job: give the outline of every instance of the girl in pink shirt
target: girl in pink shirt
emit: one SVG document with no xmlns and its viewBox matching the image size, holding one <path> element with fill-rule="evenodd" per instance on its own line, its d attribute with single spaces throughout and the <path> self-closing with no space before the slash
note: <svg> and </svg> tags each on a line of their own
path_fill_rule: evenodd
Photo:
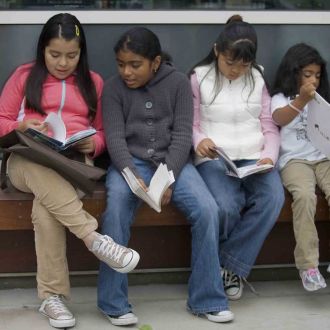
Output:
<svg viewBox="0 0 330 330">
<path fill-rule="evenodd" d="M 105 142 L 101 119 L 101 97 L 103 82 L 99 75 L 90 71 L 88 65 L 85 35 L 80 23 L 75 16 L 68 14 L 58 14 L 49 19 L 41 31 L 37 47 L 36 62 L 19 67 L 8 80 L 3 90 L 0 100 L 0 137 L 15 129 L 24 131 L 30 127 L 48 134 L 48 128 L 44 120 L 49 113 L 54 113 L 62 118 L 65 124 L 68 136 L 92 126 L 98 131 L 94 136 L 83 139 L 74 145 L 74 149 L 88 158 L 93 158 L 105 150 Z M 37 266 L 38 295 L 43 300 L 39 311 L 48 318 L 51 325 L 57 328 L 67 328 L 75 325 L 75 319 L 62 300 L 63 297 L 69 297 L 70 291 L 69 275 L 66 254 L 65 228 L 67 227 L 74 235 L 83 240 L 88 249 L 108 265 L 119 272 L 127 272 L 134 269 L 139 259 L 137 252 L 117 244 L 108 236 L 99 234 L 95 231 L 98 226 L 97 220 L 85 211 L 74 187 L 54 170 L 28 160 L 16 154 L 11 154 L 8 160 L 8 175 L 12 183 L 17 189 L 34 195 L 32 214 L 32 221 L 34 226 Z"/>
</svg>

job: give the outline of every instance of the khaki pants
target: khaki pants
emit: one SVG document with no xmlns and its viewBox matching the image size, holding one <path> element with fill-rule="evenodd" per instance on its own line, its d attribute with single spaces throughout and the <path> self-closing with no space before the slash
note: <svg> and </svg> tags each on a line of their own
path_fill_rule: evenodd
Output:
<svg viewBox="0 0 330 330">
<path fill-rule="evenodd" d="M 283 184 L 292 195 L 293 199 L 292 207 L 293 215 L 293 225 L 296 244 L 294 252 L 296 266 L 300 270 L 306 270 L 310 268 L 318 267 L 319 261 L 319 246 L 318 235 L 314 220 L 316 211 L 316 204 L 317 200 L 315 192 L 316 183 L 325 194 L 329 206 L 330 204 L 330 161 L 326 160 L 318 161 L 292 160 L 286 164 L 281 173 Z"/>
<path fill-rule="evenodd" d="M 24 192 L 33 193 L 35 197 L 33 201 L 32 216 L 32 221 L 34 226 L 36 254 L 37 258 L 37 272 L 38 294 L 41 299 L 45 299 L 53 294 L 59 294 L 70 297 L 70 288 L 69 275 L 66 254 L 66 243 L 65 226 L 80 239 L 85 237 L 96 229 L 98 225 L 97 220 L 85 211 L 83 210 L 81 202 L 73 186 L 56 172 L 54 170 L 32 162 L 20 156 L 12 154 L 8 161 L 8 175 L 13 185 L 18 189 Z"/>
</svg>

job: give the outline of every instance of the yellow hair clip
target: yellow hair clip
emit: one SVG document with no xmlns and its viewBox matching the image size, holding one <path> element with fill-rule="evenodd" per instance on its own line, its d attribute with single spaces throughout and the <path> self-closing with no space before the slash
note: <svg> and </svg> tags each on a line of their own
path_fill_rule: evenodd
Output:
<svg viewBox="0 0 330 330">
<path fill-rule="evenodd" d="M 80 33 L 79 28 L 76 24 L 75 27 L 75 32 L 77 37 L 79 37 Z"/>
</svg>

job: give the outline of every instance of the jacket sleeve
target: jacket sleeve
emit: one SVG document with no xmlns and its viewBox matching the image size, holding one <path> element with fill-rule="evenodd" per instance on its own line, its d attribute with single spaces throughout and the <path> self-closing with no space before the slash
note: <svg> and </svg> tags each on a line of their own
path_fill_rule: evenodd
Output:
<svg viewBox="0 0 330 330">
<path fill-rule="evenodd" d="M 102 117 L 102 100 L 101 100 L 103 88 L 103 80 L 99 75 L 95 74 L 93 74 L 93 80 L 95 85 L 97 96 L 97 109 L 95 117 L 92 126 L 96 129 L 97 133 L 93 136 L 95 144 L 95 150 L 93 155 L 91 156 L 96 157 L 99 155 L 104 151 L 106 146 L 103 126 Z"/>
<path fill-rule="evenodd" d="M 199 83 L 198 84 L 196 73 L 193 73 L 190 78 L 191 82 L 191 86 L 193 95 L 193 105 L 194 109 L 193 124 L 193 142 L 194 148 L 196 151 L 198 144 L 204 139 L 208 137 L 203 133 L 202 132 L 200 128 L 200 110 L 201 98 L 200 94 Z"/>
<path fill-rule="evenodd" d="M 120 83 L 113 78 L 105 83 L 103 91 L 102 102 L 102 113 L 105 136 L 106 143 L 111 160 L 115 167 L 121 172 L 125 167 L 129 167 L 137 177 L 138 174 L 134 165 L 133 158 L 128 148 L 125 135 L 125 125 L 122 96 L 120 92 L 116 87 L 116 83 Z"/>
<path fill-rule="evenodd" d="M 268 158 L 272 159 L 274 165 L 277 161 L 279 152 L 280 144 L 280 139 L 279 128 L 275 123 L 272 118 L 270 106 L 271 102 L 271 98 L 267 90 L 266 86 L 264 86 L 262 94 L 262 110 L 260 116 L 261 126 L 264 137 L 264 146 L 261 152 L 260 159 Z"/>
<path fill-rule="evenodd" d="M 5 135 L 18 127 L 19 123 L 18 118 L 20 109 L 24 100 L 24 95 L 25 81 L 27 77 L 27 73 L 18 68 L 10 77 L 5 84 L 1 94 L 0 101 L 0 136 Z"/>
<path fill-rule="evenodd" d="M 182 80 L 178 81 L 177 88 L 175 107 L 173 110 L 174 112 L 173 126 L 171 134 L 171 143 L 165 156 L 165 161 L 169 169 L 173 170 L 174 176 L 177 177 L 185 164 L 187 163 L 192 145 L 192 133 L 193 111 L 193 101 L 191 87 L 188 79 L 186 76 L 182 76 Z"/>
</svg>

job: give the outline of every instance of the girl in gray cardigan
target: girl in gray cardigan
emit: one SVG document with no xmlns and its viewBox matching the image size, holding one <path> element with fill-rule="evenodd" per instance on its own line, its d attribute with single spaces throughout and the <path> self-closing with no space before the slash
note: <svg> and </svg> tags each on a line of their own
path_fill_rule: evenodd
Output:
<svg viewBox="0 0 330 330">
<path fill-rule="evenodd" d="M 191 225 L 192 241 L 191 274 L 188 287 L 189 293 L 187 307 L 192 313 L 205 316 L 209 320 L 215 322 L 227 322 L 233 320 L 233 314 L 229 309 L 220 274 L 220 266 L 218 253 L 219 239 L 219 224 L 218 207 L 195 168 L 188 160 L 192 143 L 192 130 L 193 110 L 192 93 L 189 81 L 185 75 L 176 71 L 174 67 L 163 59 L 160 43 L 156 35 L 146 28 L 138 27 L 125 32 L 114 47 L 119 74 L 109 79 L 105 85 L 103 95 L 103 117 L 107 146 L 112 162 L 109 168 L 106 182 L 107 190 L 107 206 L 103 216 L 103 232 L 110 235 L 119 243 L 127 246 L 130 236 L 130 227 L 134 219 L 135 213 L 142 201 L 133 194 L 121 173 L 126 166 L 134 173 L 143 188 L 147 189 L 151 178 L 160 163 L 165 163 L 174 174 L 175 183 L 168 188 L 162 198 L 162 206 L 172 202 L 184 213 Z M 126 325 L 138 323 L 138 319 L 128 301 L 128 293 L 127 276 L 115 272 L 105 264 L 101 264 L 98 287 L 98 306 L 114 325 Z"/>
</svg>

